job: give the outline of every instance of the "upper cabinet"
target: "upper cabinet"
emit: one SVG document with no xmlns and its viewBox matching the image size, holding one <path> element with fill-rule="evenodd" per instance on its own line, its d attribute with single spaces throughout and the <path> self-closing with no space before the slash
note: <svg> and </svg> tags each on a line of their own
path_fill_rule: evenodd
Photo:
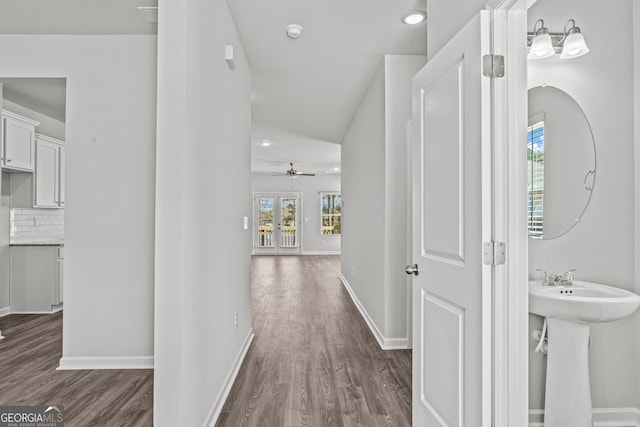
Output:
<svg viewBox="0 0 640 427">
<path fill-rule="evenodd" d="M 64 142 L 41 134 L 35 134 L 35 145 L 36 157 L 34 191 L 34 207 L 51 208 L 59 208 L 64 207 L 64 173 L 65 151 Z"/>
<path fill-rule="evenodd" d="M 30 172 L 34 172 L 35 156 L 35 129 L 40 123 L 36 121 L 6 110 L 2 110 L 3 130 L 0 157 L 0 165 L 3 169 L 10 170 Z"/>
</svg>

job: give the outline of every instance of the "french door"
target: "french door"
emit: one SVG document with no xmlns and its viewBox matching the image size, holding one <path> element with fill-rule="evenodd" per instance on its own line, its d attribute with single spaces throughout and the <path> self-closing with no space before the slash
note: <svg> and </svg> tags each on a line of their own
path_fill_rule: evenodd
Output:
<svg viewBox="0 0 640 427">
<path fill-rule="evenodd" d="M 299 220 L 300 216 L 300 193 L 255 193 L 254 198 L 254 253 L 275 255 L 284 254 L 300 254 L 301 224 Z"/>
</svg>

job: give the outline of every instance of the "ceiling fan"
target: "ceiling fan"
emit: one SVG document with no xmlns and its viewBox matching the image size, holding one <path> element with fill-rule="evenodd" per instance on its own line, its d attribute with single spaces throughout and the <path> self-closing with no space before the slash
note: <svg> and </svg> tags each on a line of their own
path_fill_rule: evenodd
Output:
<svg viewBox="0 0 640 427">
<path fill-rule="evenodd" d="M 315 176 L 315 174 L 313 173 L 308 173 L 300 171 L 295 170 L 293 166 L 293 163 L 289 163 L 290 165 L 290 169 L 286 170 L 284 173 L 280 172 L 273 173 L 272 176 L 287 176 L 293 178 L 297 176 Z"/>
</svg>

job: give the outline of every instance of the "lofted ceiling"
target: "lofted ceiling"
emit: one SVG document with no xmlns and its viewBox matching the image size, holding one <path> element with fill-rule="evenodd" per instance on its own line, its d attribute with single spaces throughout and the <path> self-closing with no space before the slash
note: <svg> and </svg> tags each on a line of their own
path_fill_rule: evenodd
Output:
<svg viewBox="0 0 640 427">
<path fill-rule="evenodd" d="M 408 26 L 399 21 L 402 15 L 411 9 L 426 9 L 426 0 L 227 0 L 252 71 L 253 128 L 252 133 L 252 171 L 268 173 L 288 169 L 289 162 L 294 162 L 297 169 L 312 172 L 334 173 L 340 166 L 340 144 L 375 72 L 386 54 L 426 54 L 426 24 Z M 137 6 L 156 6 L 158 0 L 0 0 L 0 34 L 154 34 L 158 25 L 148 23 L 137 10 Z M 290 23 L 303 26 L 303 34 L 297 41 L 286 37 L 285 30 Z M 267 148 L 260 144 L 265 140 L 270 143 Z"/>
</svg>

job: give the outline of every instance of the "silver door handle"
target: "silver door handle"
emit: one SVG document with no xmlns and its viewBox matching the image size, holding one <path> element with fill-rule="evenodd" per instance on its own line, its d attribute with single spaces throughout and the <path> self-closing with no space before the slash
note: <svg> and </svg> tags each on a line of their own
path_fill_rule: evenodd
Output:
<svg viewBox="0 0 640 427">
<path fill-rule="evenodd" d="M 419 269 L 417 264 L 412 264 L 414 265 L 407 265 L 405 268 L 405 273 L 409 275 L 413 274 L 417 276 L 418 274 L 419 276 Z"/>
</svg>

